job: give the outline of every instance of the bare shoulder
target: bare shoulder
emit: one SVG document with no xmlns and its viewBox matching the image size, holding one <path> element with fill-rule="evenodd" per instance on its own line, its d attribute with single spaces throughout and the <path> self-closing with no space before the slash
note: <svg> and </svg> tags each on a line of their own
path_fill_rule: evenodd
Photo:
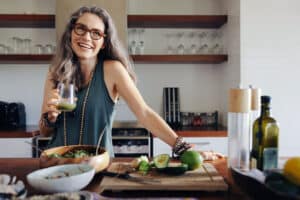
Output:
<svg viewBox="0 0 300 200">
<path fill-rule="evenodd" d="M 104 61 L 104 69 L 105 73 L 113 74 L 115 75 L 126 72 L 125 66 L 119 61 L 115 60 L 108 60 Z"/>
</svg>

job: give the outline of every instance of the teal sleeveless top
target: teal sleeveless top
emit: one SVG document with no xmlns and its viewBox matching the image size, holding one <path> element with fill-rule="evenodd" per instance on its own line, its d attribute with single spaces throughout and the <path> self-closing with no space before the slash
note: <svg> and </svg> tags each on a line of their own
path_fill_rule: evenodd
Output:
<svg viewBox="0 0 300 200">
<path fill-rule="evenodd" d="M 104 130 L 100 145 L 100 146 L 105 148 L 109 153 L 112 158 L 114 155 L 112 141 L 112 136 L 111 132 L 112 128 L 112 124 L 114 117 L 115 104 L 112 100 L 107 89 L 104 79 L 103 60 L 101 59 L 96 66 L 96 68 L 92 80 L 85 108 L 84 124 L 83 129 L 82 144 L 89 145 L 97 145 L 102 130 Z M 87 86 L 83 88 L 76 93 L 78 99 L 77 101 L 77 105 L 74 111 L 65 113 L 66 117 L 66 127 L 67 145 L 78 145 L 79 141 L 80 133 L 80 125 L 81 121 L 82 113 L 81 114 L 84 99 L 88 88 Z M 55 132 L 51 140 L 48 145 L 49 148 L 57 146 L 64 146 L 64 118 L 62 112 L 57 119 L 56 124 Z"/>
</svg>

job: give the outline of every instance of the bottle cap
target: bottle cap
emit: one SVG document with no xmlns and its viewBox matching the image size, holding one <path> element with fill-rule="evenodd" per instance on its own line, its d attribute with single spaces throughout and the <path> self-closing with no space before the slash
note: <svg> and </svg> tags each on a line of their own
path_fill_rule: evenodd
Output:
<svg viewBox="0 0 300 200">
<path fill-rule="evenodd" d="M 261 89 L 259 88 L 252 88 L 250 85 L 251 93 L 251 110 L 258 110 L 260 109 Z"/>
<path fill-rule="evenodd" d="M 269 96 L 264 96 L 266 95 L 262 96 L 261 97 L 261 103 L 270 103 L 271 99 L 271 97 Z"/>
<path fill-rule="evenodd" d="M 249 113 L 251 109 L 251 90 L 247 88 L 246 89 L 234 88 L 229 90 L 229 107 L 228 111 L 234 113 Z"/>
</svg>

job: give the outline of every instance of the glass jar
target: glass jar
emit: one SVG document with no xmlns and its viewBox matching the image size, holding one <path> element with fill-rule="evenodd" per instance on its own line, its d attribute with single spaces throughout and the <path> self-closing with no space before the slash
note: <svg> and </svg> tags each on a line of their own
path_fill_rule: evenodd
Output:
<svg viewBox="0 0 300 200">
<path fill-rule="evenodd" d="M 190 121 L 190 116 L 188 112 L 181 112 L 181 125 L 184 126 L 189 126 L 191 124 Z"/>
</svg>

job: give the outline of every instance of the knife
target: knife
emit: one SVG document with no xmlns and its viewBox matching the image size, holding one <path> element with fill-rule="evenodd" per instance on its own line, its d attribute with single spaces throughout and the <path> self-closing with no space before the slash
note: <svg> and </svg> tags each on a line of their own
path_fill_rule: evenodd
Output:
<svg viewBox="0 0 300 200">
<path fill-rule="evenodd" d="M 145 184 L 156 184 L 161 182 L 159 180 L 155 180 L 147 178 L 135 177 L 132 176 L 128 173 L 118 173 L 106 171 L 102 171 L 101 174 L 104 176 L 113 177 L 122 179 L 134 182 Z"/>
</svg>

